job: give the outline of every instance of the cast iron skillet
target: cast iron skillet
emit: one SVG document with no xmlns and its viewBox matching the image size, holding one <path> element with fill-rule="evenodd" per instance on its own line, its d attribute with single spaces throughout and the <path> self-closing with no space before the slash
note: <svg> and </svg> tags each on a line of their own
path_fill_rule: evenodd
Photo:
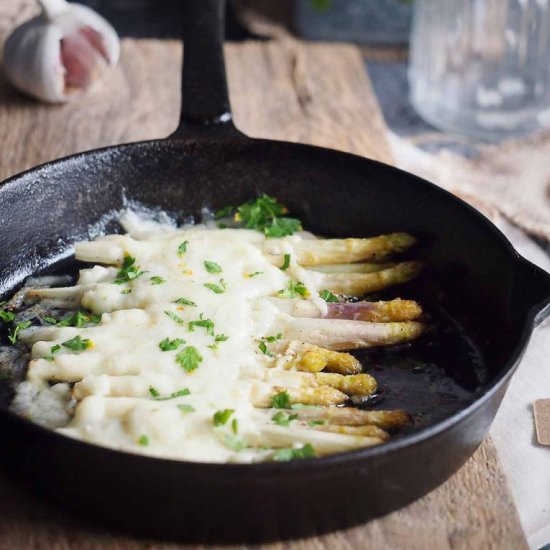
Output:
<svg viewBox="0 0 550 550">
<path fill-rule="evenodd" d="M 1 460 L 7 469 L 65 505 L 101 522 L 147 536 L 189 540 L 244 541 L 291 537 L 337 529 L 383 515 L 417 499 L 440 484 L 462 465 L 483 439 L 535 326 L 550 312 L 550 276 L 520 257 L 496 228 L 467 204 L 428 182 L 378 162 L 322 148 L 245 137 L 232 125 L 226 86 L 222 49 L 223 2 L 219 0 L 186 1 L 184 104 L 179 127 L 168 139 L 109 147 L 58 160 L 11 178 L 0 188 L 0 293 L 10 294 L 32 273 L 70 268 L 70 246 L 75 240 L 88 238 L 89 225 L 124 204 L 125 198 L 198 218 L 201 207 L 238 204 L 263 191 L 277 197 L 314 232 L 331 236 L 363 236 L 403 230 L 416 234 L 424 245 L 413 253 L 429 262 L 425 276 L 401 294 L 420 298 L 432 315 L 436 333 L 412 348 L 380 352 L 366 358 L 384 369 L 374 374 L 387 383 L 387 404 L 403 404 L 416 415 L 418 427 L 379 447 L 310 460 L 256 465 L 227 465 L 190 463 L 137 456 L 77 441 L 38 427 L 6 410 L 13 391 L 9 383 L 3 380 L 0 412 Z M 426 359 L 424 372 L 410 373 L 407 353 Z"/>
</svg>

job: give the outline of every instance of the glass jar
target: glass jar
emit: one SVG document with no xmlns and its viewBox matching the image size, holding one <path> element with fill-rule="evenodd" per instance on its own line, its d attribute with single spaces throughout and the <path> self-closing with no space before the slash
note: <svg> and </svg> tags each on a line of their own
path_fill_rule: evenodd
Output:
<svg viewBox="0 0 550 550">
<path fill-rule="evenodd" d="M 411 39 L 409 74 L 412 103 L 420 115 L 434 126 L 480 139 L 495 140 L 514 134 L 527 133 L 550 125 L 550 0 L 416 0 Z"/>
</svg>

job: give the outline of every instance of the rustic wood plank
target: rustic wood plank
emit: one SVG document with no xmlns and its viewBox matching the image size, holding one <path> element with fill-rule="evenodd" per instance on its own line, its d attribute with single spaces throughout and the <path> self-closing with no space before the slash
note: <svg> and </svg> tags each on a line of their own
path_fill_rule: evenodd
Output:
<svg viewBox="0 0 550 550">
<path fill-rule="evenodd" d="M 307 142 L 336 148 L 387 161 L 392 160 L 384 134 L 385 128 L 357 50 L 351 46 L 298 43 L 288 39 L 282 41 L 228 45 L 226 50 L 231 94 L 237 124 L 244 131 L 254 136 Z M 179 101 L 179 67 L 181 56 L 179 44 L 172 42 L 125 40 L 121 64 L 96 91 L 75 104 L 55 107 L 39 105 L 15 92 L 0 77 L 0 179 L 41 162 L 77 151 L 121 142 L 166 136 L 175 128 Z M 408 549 L 525 548 L 525 542 L 493 446 L 487 441 L 469 462 L 443 486 L 412 505 L 387 517 L 347 531 L 299 541 L 261 546 L 267 550 L 287 548 L 298 550 L 345 548 Z M 0 476 L 0 548 L 25 550 L 35 548 L 99 550 L 183 549 L 187 546 L 145 542 L 109 533 L 69 515 Z M 7 17 L 0 20 L 12 22 L 33 10 L 26 1 L 4 0 L 0 14 L 6 10 Z M 8 27 L 1 23 L 0 34 Z"/>
</svg>

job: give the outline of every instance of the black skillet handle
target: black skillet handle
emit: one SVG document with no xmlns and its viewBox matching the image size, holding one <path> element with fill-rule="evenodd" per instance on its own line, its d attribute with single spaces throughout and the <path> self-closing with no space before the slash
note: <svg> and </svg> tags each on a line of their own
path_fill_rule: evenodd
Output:
<svg viewBox="0 0 550 550">
<path fill-rule="evenodd" d="M 223 49 L 226 0 L 183 0 L 183 25 L 184 53 L 182 87 L 182 105 L 179 125 L 169 139 L 206 139 L 245 138 L 244 134 L 238 131 L 233 123 L 228 94 Z"/>
<path fill-rule="evenodd" d="M 550 274 L 545 271 L 524 258 L 520 258 L 518 265 L 518 280 L 519 286 L 518 290 L 519 298 L 534 308 L 536 312 L 533 319 L 533 324 L 535 328 L 550 317 Z"/>
</svg>

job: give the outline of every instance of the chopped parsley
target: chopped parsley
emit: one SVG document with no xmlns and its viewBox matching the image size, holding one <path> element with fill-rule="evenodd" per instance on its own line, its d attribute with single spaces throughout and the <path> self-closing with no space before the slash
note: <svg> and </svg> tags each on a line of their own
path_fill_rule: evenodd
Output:
<svg viewBox="0 0 550 550">
<path fill-rule="evenodd" d="M 268 336 L 263 338 L 266 342 L 272 343 L 274 342 L 282 339 L 282 333 L 278 333 L 277 335 Z"/>
<path fill-rule="evenodd" d="M 234 410 L 232 409 L 226 409 L 215 412 L 213 416 L 213 422 L 214 426 L 218 427 L 219 426 L 225 425 L 231 416 L 234 412 Z"/>
<path fill-rule="evenodd" d="M 272 416 L 272 421 L 276 424 L 283 427 L 289 427 L 291 421 L 298 419 L 298 414 L 292 414 L 290 415 L 284 412 L 280 411 Z"/>
<path fill-rule="evenodd" d="M 192 332 L 194 331 L 195 327 L 200 327 L 205 328 L 208 335 L 214 336 L 214 323 L 212 320 L 203 318 L 203 313 L 201 313 L 198 320 L 189 322 L 188 325 L 189 331 Z"/>
<path fill-rule="evenodd" d="M 178 404 L 177 407 L 179 410 L 185 413 L 195 412 L 195 409 L 192 405 L 188 404 Z"/>
<path fill-rule="evenodd" d="M 162 396 L 158 390 L 151 386 L 149 389 L 149 392 L 154 399 L 160 401 L 174 399 L 178 397 L 187 396 L 192 392 L 187 388 L 183 389 L 172 393 L 167 396 Z"/>
<path fill-rule="evenodd" d="M 227 206 L 220 209 L 215 212 L 214 217 L 216 219 L 226 218 L 231 216 L 235 209 L 231 206 Z"/>
<path fill-rule="evenodd" d="M 55 324 L 60 327 L 68 327 L 70 326 L 80 328 L 86 325 L 93 324 L 97 324 L 101 322 L 101 314 L 98 315 L 94 314 L 87 314 L 78 310 L 77 312 L 57 322 L 53 317 L 44 317 L 44 320 L 52 324 Z"/>
<path fill-rule="evenodd" d="M 238 419 L 236 418 L 234 418 L 231 423 L 231 429 L 234 435 L 237 435 L 238 433 Z"/>
<path fill-rule="evenodd" d="M 307 298 L 310 294 L 308 290 L 301 281 L 290 280 L 288 283 L 286 288 L 278 291 L 279 295 L 289 298 L 295 298 L 300 295 L 303 298 Z"/>
<path fill-rule="evenodd" d="M 233 451 L 238 452 L 244 450 L 247 446 L 246 442 L 242 439 L 223 430 L 219 429 L 218 430 L 225 445 Z"/>
<path fill-rule="evenodd" d="M 157 344 L 162 351 L 174 351 L 182 345 L 186 343 L 185 339 L 177 338 L 171 340 L 167 337 Z"/>
<path fill-rule="evenodd" d="M 10 330 L 8 334 L 8 340 L 9 340 L 11 344 L 15 344 L 19 337 L 19 331 L 27 328 L 31 325 L 31 321 L 29 320 L 30 321 L 26 321 L 18 323 L 17 323 L 15 327 L 11 329 Z"/>
<path fill-rule="evenodd" d="M 150 279 L 152 285 L 158 285 L 162 284 L 166 282 L 162 277 L 158 276 L 151 276 Z"/>
<path fill-rule="evenodd" d="M 261 340 L 260 342 L 259 340 L 258 348 L 263 354 L 269 357 L 274 357 L 274 354 L 269 351 L 265 342 L 266 341 Z"/>
<path fill-rule="evenodd" d="M 273 395 L 271 399 L 271 403 L 273 408 L 280 409 L 286 409 L 290 408 L 290 396 L 287 390 L 284 390 Z"/>
<path fill-rule="evenodd" d="M 125 253 L 122 266 L 118 272 L 113 284 L 123 284 L 130 281 L 135 279 L 144 274 L 144 272 L 140 270 L 139 266 L 135 266 L 135 258 Z"/>
<path fill-rule="evenodd" d="M 287 270 L 289 268 L 291 259 L 291 255 L 289 254 L 284 254 L 284 261 L 281 267 L 279 268 L 283 271 Z"/>
<path fill-rule="evenodd" d="M 50 348 L 50 355 L 44 357 L 44 359 L 48 360 L 49 361 L 54 361 L 54 359 L 53 355 L 58 352 L 61 348 L 61 346 L 60 344 L 56 344 Z"/>
<path fill-rule="evenodd" d="M 299 448 L 284 448 L 278 449 L 274 452 L 273 457 L 273 461 L 288 461 L 298 459 L 310 458 L 315 457 L 315 451 L 312 445 L 308 443 Z"/>
<path fill-rule="evenodd" d="M 214 262 L 206 260 L 204 263 L 205 268 L 208 273 L 216 274 L 222 272 L 222 269 L 220 265 Z"/>
<path fill-rule="evenodd" d="M 262 274 L 264 273 L 260 271 L 257 271 L 246 275 L 248 278 L 252 278 Z"/>
<path fill-rule="evenodd" d="M 172 303 L 174 303 L 182 305 L 186 305 L 192 307 L 196 307 L 197 304 L 194 302 L 186 298 L 182 297 L 180 298 L 179 298 Z"/>
<path fill-rule="evenodd" d="M 193 346 L 188 346 L 176 355 L 176 361 L 186 372 L 190 373 L 197 369 L 203 358 L 199 351 Z"/>
<path fill-rule="evenodd" d="M 149 444 L 149 438 L 145 435 L 143 435 L 139 438 L 138 443 L 141 446 L 148 446 Z"/>
<path fill-rule="evenodd" d="M 82 351 L 93 347 L 93 342 L 89 339 L 82 339 L 80 335 L 78 335 L 71 339 L 62 343 L 62 346 L 66 347 L 74 351 Z"/>
<path fill-rule="evenodd" d="M 12 322 L 15 318 L 15 314 L 13 312 L 4 310 L 0 310 L 0 320 L 4 323 L 8 323 Z"/>
<path fill-rule="evenodd" d="M 204 286 L 212 291 L 217 294 L 220 294 L 225 292 L 226 288 L 226 284 L 224 280 L 225 279 L 220 279 L 219 284 L 211 283 L 204 283 L 203 287 Z"/>
<path fill-rule="evenodd" d="M 121 294 L 130 294 L 132 291 L 132 289 L 130 288 L 126 289 L 125 289 L 121 291 Z"/>
<path fill-rule="evenodd" d="M 245 203 L 238 207 L 235 216 L 235 221 L 243 223 L 246 228 L 251 229 L 255 229 L 262 232 L 268 237 L 282 237 L 292 234 L 301 229 L 301 224 L 299 220 L 292 218 L 282 216 L 289 211 L 275 199 L 265 194 L 263 194 L 255 200 Z"/>
<path fill-rule="evenodd" d="M 325 302 L 332 303 L 338 303 L 339 301 L 338 297 L 326 289 L 323 289 L 319 294 L 319 295 Z"/>
<path fill-rule="evenodd" d="M 182 256 L 183 255 L 187 252 L 187 246 L 189 243 L 189 241 L 185 240 L 187 241 L 183 241 L 178 247 L 178 255 Z"/>
<path fill-rule="evenodd" d="M 322 425 L 326 424 L 326 420 L 312 420 L 308 422 L 308 425 L 311 427 Z"/>
<path fill-rule="evenodd" d="M 174 321 L 179 324 L 181 325 L 185 323 L 184 319 L 183 319 L 178 315 L 170 311 L 166 310 L 163 312 Z"/>
<path fill-rule="evenodd" d="M 223 342 L 228 340 L 229 338 L 229 336 L 222 334 L 220 334 L 215 336 L 215 342 Z"/>
</svg>

